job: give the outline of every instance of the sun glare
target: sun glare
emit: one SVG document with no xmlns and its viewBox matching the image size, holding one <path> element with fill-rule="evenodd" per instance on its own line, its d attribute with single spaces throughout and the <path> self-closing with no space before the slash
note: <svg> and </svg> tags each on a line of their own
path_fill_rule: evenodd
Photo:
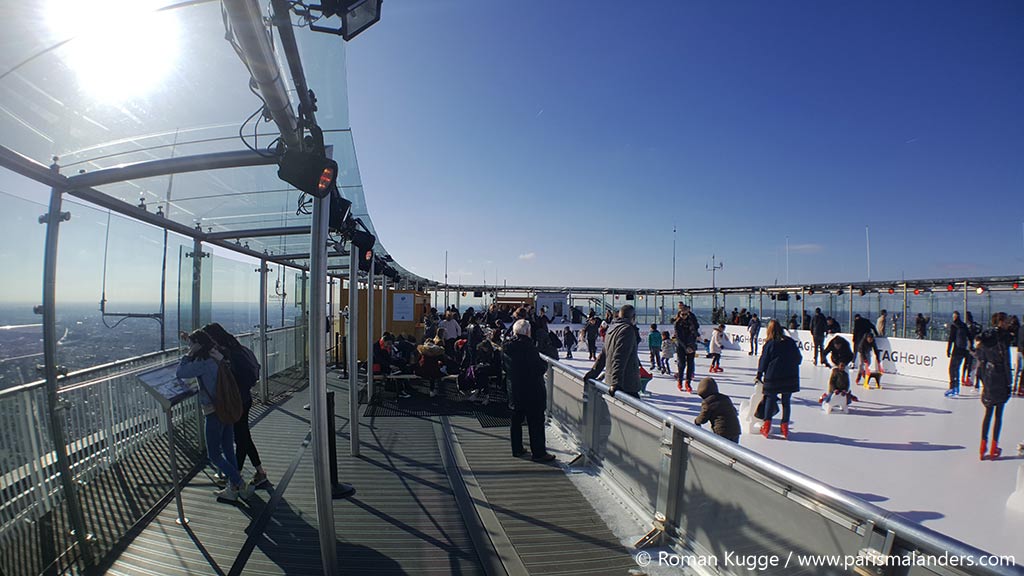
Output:
<svg viewBox="0 0 1024 576">
<path fill-rule="evenodd" d="M 66 63 L 76 74 L 81 89 L 92 98 L 104 103 L 115 104 L 153 92 L 172 69 L 177 58 L 179 35 L 178 17 L 175 10 L 160 12 L 154 10 L 166 3 L 146 0 L 50 0 L 47 20 L 53 31 L 60 39 L 73 38 L 57 52 L 63 55 Z"/>
</svg>

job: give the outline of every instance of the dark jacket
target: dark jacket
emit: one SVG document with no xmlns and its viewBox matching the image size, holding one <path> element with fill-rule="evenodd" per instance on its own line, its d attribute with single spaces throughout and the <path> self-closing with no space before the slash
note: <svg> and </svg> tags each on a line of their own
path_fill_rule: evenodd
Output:
<svg viewBox="0 0 1024 576">
<path fill-rule="evenodd" d="M 788 337 L 784 336 L 778 340 L 770 340 L 765 343 L 758 366 L 757 378 L 762 379 L 764 383 L 763 389 L 765 393 L 793 393 L 799 391 L 799 366 L 802 360 L 802 355 L 795 341 Z"/>
<path fill-rule="evenodd" d="M 825 356 L 830 359 L 833 365 L 848 364 L 854 360 L 854 353 L 848 341 L 843 336 L 835 336 L 829 342 L 824 349 Z"/>
<path fill-rule="evenodd" d="M 871 353 L 873 352 L 876 360 L 880 361 L 880 356 L 876 341 L 875 340 L 869 341 L 865 338 L 861 340 L 858 348 L 861 356 L 870 360 Z"/>
<path fill-rule="evenodd" d="M 802 330 L 810 330 L 810 326 L 811 318 L 808 313 L 804 312 L 802 316 L 801 327 Z"/>
<path fill-rule="evenodd" d="M 827 321 L 825 316 L 820 313 L 815 313 L 811 321 L 811 330 L 814 340 L 823 341 L 827 330 Z"/>
<path fill-rule="evenodd" d="M 697 393 L 702 399 L 702 408 L 700 414 L 696 417 L 694 422 L 699 426 L 707 422 L 711 422 L 714 433 L 720 436 L 733 440 L 738 440 L 741 432 L 741 428 L 736 409 L 730 397 L 719 393 L 717 384 L 712 378 L 705 378 L 698 384 Z"/>
<path fill-rule="evenodd" d="M 1009 335 L 1005 331 L 992 329 L 984 331 L 981 335 L 979 343 L 974 354 L 978 360 L 978 378 L 983 383 L 982 402 L 986 407 L 1002 405 L 1008 401 L 1010 395 L 1011 385 L 1009 350 Z"/>
<path fill-rule="evenodd" d="M 859 346 L 865 334 L 872 333 L 876 338 L 878 335 L 877 330 L 871 321 L 863 317 L 855 319 L 852 326 L 853 334 L 853 340 L 855 345 Z"/>
<path fill-rule="evenodd" d="M 230 368 L 236 382 L 243 406 L 249 408 L 252 404 L 252 400 L 251 389 L 258 383 L 258 377 L 251 364 L 244 350 L 239 347 L 230 350 L 228 356 L 230 363 Z"/>
<path fill-rule="evenodd" d="M 387 374 L 392 363 L 392 356 L 390 351 L 381 347 L 381 343 L 379 340 L 374 343 L 373 352 L 373 362 L 372 366 L 374 374 Z"/>
<path fill-rule="evenodd" d="M 588 321 L 584 328 L 585 333 L 587 340 L 591 342 L 596 341 L 599 335 L 600 327 L 600 322 L 592 322 Z"/>
<path fill-rule="evenodd" d="M 546 408 L 546 390 L 544 381 L 547 365 L 541 358 L 532 339 L 528 337 L 518 335 L 503 345 L 504 362 L 507 368 L 506 374 L 509 391 L 509 397 L 510 407 L 521 412 L 543 412 Z"/>
<path fill-rule="evenodd" d="M 969 329 L 962 320 L 958 319 L 949 324 L 949 332 L 947 340 L 947 355 L 951 354 L 952 350 L 966 351 L 970 346 L 970 336 Z"/>
<path fill-rule="evenodd" d="M 827 324 L 827 318 L 826 320 L 826 334 L 837 334 L 842 332 L 842 328 L 840 323 L 837 320 L 833 319 L 833 323 L 830 325 Z"/>
<path fill-rule="evenodd" d="M 605 382 L 612 390 L 624 392 L 634 396 L 638 395 L 640 388 L 640 363 L 638 353 L 639 331 L 633 323 L 623 318 L 615 318 L 606 332 L 604 357 L 606 364 L 606 373 Z"/>
<path fill-rule="evenodd" d="M 761 324 L 760 319 L 754 319 L 752 318 L 749 322 L 748 327 L 748 331 L 752 337 L 756 337 L 759 333 L 761 329 Z"/>
<path fill-rule="evenodd" d="M 679 348 L 685 353 L 689 353 L 687 349 L 696 350 L 696 344 L 699 334 L 699 323 L 695 315 L 691 312 L 684 318 L 680 317 L 675 320 L 674 327 L 676 337 Z"/>
</svg>

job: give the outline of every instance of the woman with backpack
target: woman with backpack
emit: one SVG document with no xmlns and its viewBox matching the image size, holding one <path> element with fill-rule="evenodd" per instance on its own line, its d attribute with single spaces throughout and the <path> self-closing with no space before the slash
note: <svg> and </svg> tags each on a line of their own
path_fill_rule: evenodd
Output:
<svg viewBox="0 0 1024 576">
<path fill-rule="evenodd" d="M 199 400 L 205 415 L 205 434 L 209 460 L 228 478 L 229 485 L 217 493 L 218 500 L 236 502 L 239 496 L 246 499 L 253 494 L 253 488 L 242 479 L 235 464 L 233 423 L 239 418 L 238 410 L 241 406 L 231 406 L 232 399 L 240 404 L 237 390 L 232 391 L 227 387 L 234 384 L 229 371 L 225 374 L 220 373 L 228 369 L 222 364 L 224 357 L 208 334 L 199 329 L 186 336 L 191 346 L 186 355 L 181 358 L 176 374 L 178 378 L 196 378 L 199 383 Z"/>
<path fill-rule="evenodd" d="M 237 468 L 241 473 L 246 457 L 250 458 L 256 471 L 251 481 L 252 486 L 259 487 L 269 481 L 252 438 L 249 426 L 249 415 L 253 400 L 251 390 L 258 384 L 260 366 L 253 352 L 242 344 L 218 323 L 211 323 L 202 328 L 226 354 L 242 400 L 242 415 L 233 427 Z"/>
</svg>

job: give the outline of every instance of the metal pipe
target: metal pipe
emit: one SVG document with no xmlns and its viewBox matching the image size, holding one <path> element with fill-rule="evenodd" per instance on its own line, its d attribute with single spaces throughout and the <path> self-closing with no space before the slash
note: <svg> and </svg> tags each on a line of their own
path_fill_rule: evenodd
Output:
<svg viewBox="0 0 1024 576">
<path fill-rule="evenodd" d="M 387 331 L 387 317 L 388 313 L 387 302 L 387 275 L 382 275 L 382 291 L 381 314 L 381 334 Z"/>
<path fill-rule="evenodd" d="M 375 258 L 371 257 L 369 264 L 369 268 L 367 282 L 367 350 L 367 402 L 372 401 L 374 389 L 373 372 L 373 358 L 372 358 L 375 342 L 374 333 L 374 303 L 375 297 L 374 282 Z"/>
<path fill-rule="evenodd" d="M 279 67 L 271 40 L 271 34 L 264 24 L 264 16 L 257 0 L 223 0 L 224 7 L 243 59 L 264 101 L 266 110 L 270 113 L 281 134 L 283 141 L 289 146 L 300 146 L 300 132 L 298 126 L 298 120 L 292 107 L 283 78 L 282 71 Z"/>
<path fill-rule="evenodd" d="M 40 218 L 40 223 L 46 223 L 46 233 L 43 278 L 43 302 L 42 306 L 44 346 L 44 361 L 50 433 L 57 458 L 60 480 L 75 536 L 87 571 L 91 572 L 95 565 L 84 515 L 73 478 L 64 427 L 64 415 L 66 407 L 58 398 L 57 342 L 59 338 L 56 326 L 56 282 L 59 232 L 60 223 L 70 219 L 70 213 L 62 213 L 62 191 L 54 186 L 51 191 L 48 213 Z M 56 173 L 57 169 L 55 164 L 51 169 Z"/>
<path fill-rule="evenodd" d="M 190 330 L 198 330 L 202 325 L 202 321 L 200 311 L 201 307 L 202 261 L 203 256 L 202 245 L 202 241 L 198 238 L 194 239 L 192 256 L 193 260 L 192 265 L 191 319 L 191 325 Z"/>
<path fill-rule="evenodd" d="M 308 367 L 314 478 L 314 486 L 322 567 L 325 575 L 337 574 L 336 538 L 333 508 L 328 429 L 328 418 L 334 418 L 334 414 L 327 414 L 326 356 L 325 327 L 326 313 L 326 246 L 328 229 L 330 198 L 314 198 L 311 232 L 311 284 L 309 288 L 309 317 L 307 321 L 307 337 L 310 359 Z"/>
<path fill-rule="evenodd" d="M 270 271 L 266 259 L 260 260 L 260 267 L 258 271 L 260 274 L 260 307 L 259 311 L 260 317 L 258 331 L 258 340 L 260 344 L 260 363 L 262 368 L 260 371 L 260 382 L 261 398 L 264 403 L 269 402 L 268 363 L 268 352 L 267 348 L 269 340 L 267 335 L 268 323 L 268 275 Z"/>
<path fill-rule="evenodd" d="M 349 403 L 350 412 L 349 416 L 350 456 L 359 456 L 359 401 L 358 368 L 358 272 L 357 250 L 353 243 L 350 247 L 349 264 L 349 313 L 347 331 L 347 352 L 349 387 L 350 398 Z"/>
<path fill-rule="evenodd" d="M 907 327 L 908 301 L 908 287 L 905 282 L 903 285 L 903 305 L 902 328 L 902 332 L 901 336 L 906 339 Z"/>
<path fill-rule="evenodd" d="M 234 151 L 207 153 L 195 155 L 174 157 L 145 161 L 73 175 L 66 178 L 66 186 L 72 188 L 88 188 L 132 180 L 184 173 L 243 167 L 274 165 L 280 161 L 280 157 L 273 151 L 259 152 L 248 150 L 236 150 Z"/>
<path fill-rule="evenodd" d="M 271 0 L 272 13 L 272 22 L 277 27 L 282 49 L 284 53 L 295 89 L 303 110 L 315 124 L 314 107 L 309 95 L 308 85 L 305 77 L 304 70 L 294 33 L 294 27 L 291 20 L 290 5 L 286 0 Z"/>
</svg>

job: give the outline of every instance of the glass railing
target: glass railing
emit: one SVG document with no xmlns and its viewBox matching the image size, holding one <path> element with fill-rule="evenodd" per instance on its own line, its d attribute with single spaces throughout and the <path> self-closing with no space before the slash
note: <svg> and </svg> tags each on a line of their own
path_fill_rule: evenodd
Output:
<svg viewBox="0 0 1024 576">
<path fill-rule="evenodd" d="M 576 369 L 546 357 L 549 367 L 547 375 L 549 418 L 563 430 L 584 460 L 598 469 L 605 483 L 642 518 L 650 518 L 653 534 L 682 557 L 717 557 L 720 573 L 750 573 L 745 569 L 724 567 L 727 550 L 748 557 L 785 559 L 789 550 L 797 557 L 838 558 L 867 566 L 873 559 L 965 557 L 992 560 L 985 552 L 916 524 L 822 483 L 629 396 L 621 394 L 609 398 L 605 384 L 584 378 Z M 892 573 L 1020 575 L 1020 568 L 1013 566 L 934 566 L 922 562 L 909 571 Z M 764 565 L 755 567 L 759 574 L 781 574 L 797 570 L 792 567 Z M 817 571 L 805 567 L 808 573 L 875 573 L 842 566 Z"/>
<path fill-rule="evenodd" d="M 110 551 L 135 523 L 170 494 L 173 487 L 167 433 L 167 413 L 136 379 L 140 372 L 178 360 L 178 349 L 161 351 L 67 374 L 60 379 L 57 408 L 66 438 L 71 470 L 84 514 L 94 557 L 99 558 Z M 84 567 L 71 526 L 51 435 L 45 382 L 39 381 L 0 391 L 0 574 L 76 573 Z M 194 396 L 171 409 L 180 476 L 184 477 L 206 461 L 201 440 L 202 413 Z M 268 331 L 267 378 L 301 365 L 305 354 L 305 329 L 300 325 Z M 259 334 L 241 334 L 238 339 L 259 355 Z"/>
</svg>

